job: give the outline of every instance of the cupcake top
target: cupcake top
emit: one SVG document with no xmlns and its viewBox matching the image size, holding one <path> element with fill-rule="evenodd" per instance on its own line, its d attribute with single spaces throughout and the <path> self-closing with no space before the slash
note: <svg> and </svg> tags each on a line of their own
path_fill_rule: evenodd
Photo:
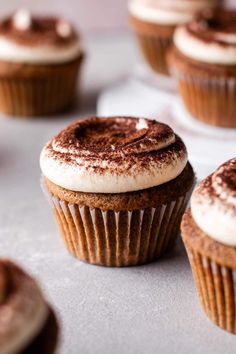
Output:
<svg viewBox="0 0 236 354">
<path fill-rule="evenodd" d="M 176 25 L 188 22 L 192 19 L 194 14 L 206 8 L 213 8 L 221 4 L 222 0 L 130 0 L 129 5 L 129 10 L 132 15 L 145 21 L 158 24 L 169 25 Z"/>
<path fill-rule="evenodd" d="M 38 287 L 34 280 L 30 277 L 14 264 L 12 262 L 4 260 L 0 260 L 0 350 L 1 354 L 18 354 L 28 347 L 28 346 L 40 332 L 46 322 L 49 312 L 48 308 Z"/>
<path fill-rule="evenodd" d="M 184 26 L 177 28 L 174 35 L 174 43 L 178 50 L 188 57 L 206 63 L 228 65 L 236 65 L 236 11 L 220 10 L 210 10 L 204 12 L 197 16 L 195 20 Z"/>
<path fill-rule="evenodd" d="M 152 120 L 126 117 L 92 118 L 81 120 L 71 125 L 60 133 L 45 146 L 41 154 L 40 161 L 42 172 L 49 180 L 59 186 L 73 191 L 97 193 L 121 193 L 145 189 L 165 183 L 177 177 L 185 168 L 187 161 L 187 154 L 185 146 L 181 139 L 175 134 L 169 126 Z"/>
<path fill-rule="evenodd" d="M 197 225 L 211 238 L 226 245 L 232 246 L 236 247 L 236 169 L 236 157 L 219 167 L 215 173 L 208 177 L 197 187 L 192 196 L 191 205 L 192 215 Z"/>
<path fill-rule="evenodd" d="M 28 10 L 20 10 L 9 17 L 5 18 L 0 21 L 0 60 L 5 61 L 35 64 L 54 64 L 67 62 L 72 60 L 79 56 L 81 52 L 81 45 L 79 37 L 72 25 L 68 22 L 60 18 L 54 17 L 32 16 Z"/>
</svg>

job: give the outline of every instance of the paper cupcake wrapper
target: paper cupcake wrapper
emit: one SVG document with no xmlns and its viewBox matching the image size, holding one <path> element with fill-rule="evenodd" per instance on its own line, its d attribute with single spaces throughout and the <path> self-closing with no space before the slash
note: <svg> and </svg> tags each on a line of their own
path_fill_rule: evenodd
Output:
<svg viewBox="0 0 236 354">
<path fill-rule="evenodd" d="M 62 111 L 69 107 L 74 101 L 76 94 L 77 78 L 81 63 L 77 65 L 73 64 L 70 68 L 68 63 L 68 69 L 60 72 L 43 75 L 23 77 L 0 77 L 0 111 L 9 115 L 16 116 L 34 116 L 54 114 Z"/>
<path fill-rule="evenodd" d="M 111 210 L 103 211 L 100 209 L 93 209 L 86 206 L 81 206 L 64 201 L 46 191 L 48 198 L 53 209 L 63 238 L 66 246 L 71 254 L 83 261 L 93 264 L 118 267 L 135 265 L 147 263 L 155 260 L 168 250 L 172 248 L 179 233 L 181 219 L 190 197 L 190 192 L 167 204 L 141 210 L 116 212 Z"/>
<path fill-rule="evenodd" d="M 145 58 L 147 62 L 154 71 L 160 74 L 167 75 L 169 75 L 168 65 L 167 63 L 166 56 L 167 52 L 170 47 L 172 43 L 172 38 L 153 37 L 137 33 L 137 37 L 142 51 Z"/>
<path fill-rule="evenodd" d="M 177 69 L 173 69 L 173 76 L 177 77 L 179 90 L 187 110 L 188 110 L 193 117 L 207 124 L 221 127 L 236 128 L 236 78 L 210 77 L 211 76 L 199 77 L 183 74 Z"/>
<path fill-rule="evenodd" d="M 187 251 L 193 274 L 196 288 L 200 299 L 201 304 L 206 314 L 212 322 L 213 322 L 218 326 L 227 331 L 236 334 L 236 296 L 235 298 L 236 290 L 236 269 L 232 269 L 221 265 L 197 252 L 187 247 Z"/>
</svg>

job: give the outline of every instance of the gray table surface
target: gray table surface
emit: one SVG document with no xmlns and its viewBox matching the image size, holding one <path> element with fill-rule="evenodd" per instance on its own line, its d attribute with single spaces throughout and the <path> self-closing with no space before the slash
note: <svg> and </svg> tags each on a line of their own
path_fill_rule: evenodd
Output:
<svg viewBox="0 0 236 354">
<path fill-rule="evenodd" d="M 38 157 L 43 144 L 71 121 L 86 114 L 95 113 L 96 97 L 100 89 L 126 74 L 136 60 L 136 51 L 129 37 L 103 38 L 88 39 L 88 57 L 83 80 L 83 92 L 81 109 L 59 117 L 30 120 L 19 120 L 0 117 L 0 255 L 14 259 L 21 264 L 40 281 L 42 288 L 57 312 L 61 326 L 61 337 L 58 353 L 62 354 L 95 353 L 109 354 L 134 353 L 200 353 L 234 353 L 235 337 L 219 329 L 209 322 L 201 310 L 196 295 L 189 265 L 181 241 L 174 251 L 158 262 L 146 266 L 120 269 L 110 269 L 83 264 L 70 256 L 65 249 L 53 221 L 51 211 L 40 189 L 40 171 L 38 163 Z"/>
</svg>

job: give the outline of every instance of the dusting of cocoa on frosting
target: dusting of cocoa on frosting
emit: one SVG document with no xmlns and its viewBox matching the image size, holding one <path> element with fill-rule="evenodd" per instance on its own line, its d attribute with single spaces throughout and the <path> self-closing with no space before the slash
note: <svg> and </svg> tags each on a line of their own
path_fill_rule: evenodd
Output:
<svg viewBox="0 0 236 354">
<path fill-rule="evenodd" d="M 195 191 L 195 198 L 199 200 L 199 203 L 204 203 L 206 197 L 209 204 L 214 204 L 215 200 L 220 200 L 221 204 L 225 207 L 225 209 L 235 210 L 235 217 L 236 215 L 236 158 L 228 161 L 217 169 L 215 172 L 204 180 Z"/>
<path fill-rule="evenodd" d="M 236 158 L 235 158 L 228 161 L 221 166 L 211 175 L 204 180 L 196 189 L 193 194 L 191 203 L 193 218 L 200 228 L 208 234 L 208 236 L 224 244 L 232 246 L 236 246 L 236 169 Z"/>
<path fill-rule="evenodd" d="M 213 174 L 212 179 L 212 186 L 217 196 L 221 198 L 222 200 L 231 205 L 232 208 L 236 209 L 236 159 L 232 159 L 223 165 Z"/>
<path fill-rule="evenodd" d="M 236 46 L 236 11 L 218 10 L 207 10 L 198 15 L 195 20 L 187 24 L 186 27 L 189 33 L 199 39 L 205 42 L 210 43 L 215 42 L 223 46 L 234 45 Z"/>
<path fill-rule="evenodd" d="M 3 37 L 7 40 L 14 42 L 19 45 L 30 46 L 34 47 L 41 45 L 46 46 L 44 45 L 62 46 L 69 45 L 74 42 L 78 40 L 78 35 L 72 25 L 66 21 L 56 17 L 50 16 L 38 16 L 30 15 L 30 21 L 25 29 L 20 27 L 16 22 L 17 14 L 14 14 L 10 16 L 1 20 L 0 23 L 0 37 Z M 23 19 L 23 13 L 22 16 Z"/>
<path fill-rule="evenodd" d="M 197 16 L 195 20 L 185 25 L 179 27 L 175 30 L 174 37 L 174 43 L 176 47 L 181 53 L 190 58 L 205 63 L 232 66 L 236 66 L 236 11 L 225 10 L 221 9 L 222 10 L 208 10 L 201 13 Z"/>
<path fill-rule="evenodd" d="M 76 122 L 64 130 L 48 143 L 41 153 L 41 167 L 44 174 L 48 179 L 62 187 L 73 190 L 106 193 L 116 193 L 148 188 L 171 180 L 181 173 L 187 162 L 187 154 L 185 146 L 181 139 L 177 136 L 169 126 L 159 122 L 141 118 L 121 117 L 102 118 L 92 117 L 92 118 Z"/>
<path fill-rule="evenodd" d="M 96 172 L 102 174 L 108 167 L 103 168 L 97 160 L 104 160 L 116 163 L 116 170 L 112 171 L 118 174 L 123 172 L 121 166 L 125 159 L 126 170 L 127 174 L 135 161 L 137 169 L 149 168 L 151 162 L 157 158 L 161 162 L 170 164 L 172 157 L 171 151 L 174 150 L 176 154 L 180 155 L 185 152 L 185 148 L 181 139 L 175 136 L 171 128 L 161 123 L 155 121 L 147 120 L 147 129 L 136 130 L 139 120 L 132 118 L 124 118 L 110 118 L 104 119 L 94 118 L 84 121 L 80 121 L 71 126 L 63 131 L 52 140 L 47 147 L 47 152 L 49 156 L 62 162 L 75 165 L 78 164 L 78 158 L 82 158 L 79 164 L 84 166 L 88 169 L 93 168 Z M 95 166 L 92 162 L 96 162 Z"/>
</svg>

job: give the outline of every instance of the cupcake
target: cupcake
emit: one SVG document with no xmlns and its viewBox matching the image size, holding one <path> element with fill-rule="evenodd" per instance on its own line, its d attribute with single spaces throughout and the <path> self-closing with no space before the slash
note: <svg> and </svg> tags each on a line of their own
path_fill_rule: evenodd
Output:
<svg viewBox="0 0 236 354">
<path fill-rule="evenodd" d="M 236 302 L 235 294 L 236 256 L 236 157 L 224 164 L 214 173 L 205 179 L 197 188 L 193 194 L 191 202 L 191 211 L 187 211 L 183 218 L 182 225 L 182 236 L 187 251 L 199 297 L 204 310 L 209 318 L 218 326 L 232 333 L 236 333 L 236 318 L 235 314 Z"/>
<path fill-rule="evenodd" d="M 76 96 L 77 75 L 80 69 L 83 57 L 80 38 L 71 24 L 62 19 L 54 17 L 48 17 L 32 16 L 27 10 L 22 10 L 9 17 L 5 18 L 0 21 L 0 111 L 7 114 L 17 116 L 33 116 L 53 114 L 60 112 L 69 107 Z"/>
<path fill-rule="evenodd" d="M 236 127 L 236 11 L 207 11 L 200 15 L 192 22 L 177 29 L 174 36 L 174 47 L 169 56 L 169 63 L 172 71 L 178 82 L 178 87 L 186 108 L 193 117 L 205 123 L 216 126 L 234 128 Z"/>
<path fill-rule="evenodd" d="M 0 260 L 0 349 L 1 354 L 51 354 L 55 352 L 58 332 L 58 325 L 54 314 L 45 301 L 40 289 L 34 280 L 16 265 L 10 261 L 6 260 Z"/>
<path fill-rule="evenodd" d="M 176 26 L 190 21 L 195 13 L 206 8 L 213 8 L 218 6 L 223 2 L 220 0 L 143 0 L 130 0 L 129 4 L 130 22 L 132 27 L 137 35 L 142 51 L 147 62 L 154 71 L 160 74 L 169 75 L 169 72 L 166 57 L 167 52 L 172 44 L 173 34 Z"/>
<path fill-rule="evenodd" d="M 142 264 L 153 261 L 172 248 L 178 235 L 180 221 L 189 199 L 194 182 L 194 174 L 192 168 L 188 162 L 186 148 L 183 142 L 172 130 L 169 126 L 152 120 L 124 117 L 99 118 L 94 117 L 74 123 L 60 133 L 47 144 L 42 151 L 40 161 L 43 177 L 43 184 L 54 210 L 57 222 L 66 245 L 71 254 L 83 261 L 104 266 L 128 266 Z"/>
</svg>

